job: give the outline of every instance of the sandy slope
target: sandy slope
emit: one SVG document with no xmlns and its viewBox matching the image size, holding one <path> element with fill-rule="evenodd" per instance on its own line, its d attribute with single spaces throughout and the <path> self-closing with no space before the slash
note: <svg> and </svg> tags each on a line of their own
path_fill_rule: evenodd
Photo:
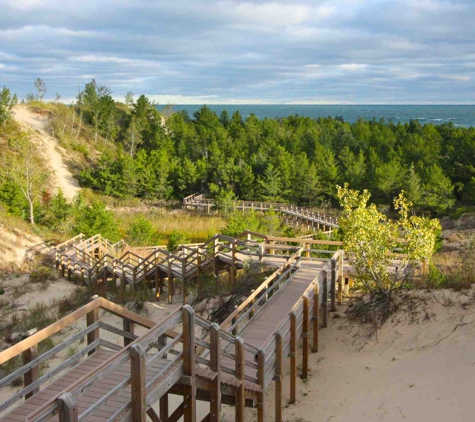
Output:
<svg viewBox="0 0 475 422">
<path fill-rule="evenodd" d="M 475 403 L 472 396 L 475 386 L 475 320 L 474 289 L 467 294 L 442 291 L 431 293 L 418 292 L 411 294 L 417 298 L 408 309 L 399 312 L 377 332 L 377 336 L 368 337 L 368 330 L 351 323 L 345 317 L 331 318 L 329 328 L 321 330 L 321 345 L 319 354 L 311 354 L 310 365 L 312 375 L 306 384 L 298 378 L 298 402 L 284 409 L 284 421 L 291 422 L 321 421 L 344 422 L 375 421 L 406 421 L 423 422 L 470 421 L 475 419 Z M 268 421 L 274 420 L 274 388 L 267 392 Z M 288 364 L 284 379 L 284 402 L 288 402 L 289 392 Z M 249 410 L 247 415 L 250 421 L 253 411 Z M 299 364 L 302 358 L 299 350 Z"/>
<path fill-rule="evenodd" d="M 49 165 L 53 171 L 53 180 L 55 187 L 63 190 L 65 197 L 71 199 L 77 194 L 80 189 L 78 182 L 72 175 L 66 165 L 60 152 L 61 150 L 56 140 L 45 131 L 48 121 L 38 114 L 33 112 L 24 106 L 19 106 L 15 108 L 15 119 L 23 125 L 35 131 L 39 135 L 39 139 L 44 146 L 43 152 L 49 162 Z"/>
</svg>

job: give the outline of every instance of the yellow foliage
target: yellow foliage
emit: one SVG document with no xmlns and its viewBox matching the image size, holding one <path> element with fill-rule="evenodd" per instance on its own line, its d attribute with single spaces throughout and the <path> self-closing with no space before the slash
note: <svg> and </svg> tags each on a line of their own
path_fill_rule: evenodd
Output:
<svg viewBox="0 0 475 422">
<path fill-rule="evenodd" d="M 436 231 L 441 227 L 438 220 L 421 217 L 410 214 L 411 203 L 406 199 L 402 191 L 394 201 L 395 208 L 399 213 L 399 220 L 390 220 L 377 209 L 376 205 L 368 203 L 371 195 L 366 189 L 362 192 L 350 189 L 346 183 L 344 187 L 337 186 L 337 196 L 343 209 L 339 224 L 343 234 L 343 246 L 356 275 L 356 279 L 366 291 L 385 293 L 402 286 L 407 279 L 409 269 L 417 265 L 419 261 L 430 258 L 434 250 L 436 238 Z M 395 250 L 403 246 L 405 255 L 397 254 Z"/>
</svg>

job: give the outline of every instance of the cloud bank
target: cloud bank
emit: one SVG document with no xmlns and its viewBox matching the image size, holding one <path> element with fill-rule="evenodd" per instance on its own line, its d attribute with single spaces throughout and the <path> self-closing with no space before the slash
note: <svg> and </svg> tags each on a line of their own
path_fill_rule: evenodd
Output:
<svg viewBox="0 0 475 422">
<path fill-rule="evenodd" d="M 0 0 L 0 86 L 7 85 L 21 97 L 34 90 L 33 80 L 38 77 L 44 79 L 48 87 L 47 97 L 54 98 L 56 91 L 64 98 L 73 98 L 92 77 L 112 89 L 115 97 L 122 98 L 129 89 L 137 94 L 145 93 L 159 102 L 207 104 L 238 103 L 323 103 L 346 104 L 475 103 L 475 2 L 471 0 L 402 0 L 260 1 L 162 0 L 155 2 L 140 0 L 96 1 Z"/>
</svg>

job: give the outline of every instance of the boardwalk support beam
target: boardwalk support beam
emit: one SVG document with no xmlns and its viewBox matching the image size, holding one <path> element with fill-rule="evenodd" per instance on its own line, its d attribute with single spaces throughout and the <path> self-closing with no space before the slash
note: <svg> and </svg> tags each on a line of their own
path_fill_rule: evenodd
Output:
<svg viewBox="0 0 475 422">
<path fill-rule="evenodd" d="M 244 342 L 239 336 L 235 340 L 235 370 L 237 379 L 240 383 L 236 390 L 235 422 L 244 422 L 245 395 L 244 385 L 245 377 L 245 361 Z"/>
<path fill-rule="evenodd" d="M 295 312 L 292 312 L 290 316 L 290 321 L 291 325 L 290 330 L 290 383 L 290 399 L 289 403 L 292 404 L 296 402 L 296 388 L 297 366 L 297 316 Z"/>
<path fill-rule="evenodd" d="M 261 392 L 257 394 L 258 418 L 258 422 L 264 422 L 265 416 L 265 352 L 261 347 L 258 351 L 258 382 L 261 387 Z"/>
<path fill-rule="evenodd" d="M 303 349 L 302 373 L 302 379 L 308 379 L 308 364 L 309 344 L 309 340 L 308 336 L 309 332 L 309 300 L 307 296 L 303 296 L 303 330 L 302 334 L 303 340 L 302 351 Z"/>
<path fill-rule="evenodd" d="M 220 327 L 214 322 L 210 327 L 210 370 L 216 373 L 216 377 L 210 382 L 210 422 L 221 422 L 221 379 L 220 346 L 221 342 L 220 333 Z"/>
<path fill-rule="evenodd" d="M 314 291 L 313 314 L 312 322 L 313 328 L 313 334 L 312 353 L 317 353 L 318 351 L 319 343 L 318 339 L 319 335 L 319 285 L 318 278 L 314 284 Z"/>
<path fill-rule="evenodd" d="M 144 348 L 139 344 L 132 345 L 130 350 L 131 358 L 130 362 L 131 364 L 131 387 L 132 409 L 132 422 L 146 422 L 146 392 L 145 388 L 146 384 L 146 357 Z"/>
<path fill-rule="evenodd" d="M 275 365 L 275 422 L 282 422 L 282 379 L 283 373 L 282 369 L 283 365 L 283 359 L 282 336 L 278 331 L 275 335 L 276 348 L 275 351 L 276 356 Z"/>
<path fill-rule="evenodd" d="M 185 305 L 182 311 L 183 335 L 183 375 L 187 381 L 183 388 L 184 402 L 184 410 L 183 414 L 184 418 L 184 422 L 196 422 L 196 403 L 195 380 L 195 313 L 191 306 Z"/>
</svg>

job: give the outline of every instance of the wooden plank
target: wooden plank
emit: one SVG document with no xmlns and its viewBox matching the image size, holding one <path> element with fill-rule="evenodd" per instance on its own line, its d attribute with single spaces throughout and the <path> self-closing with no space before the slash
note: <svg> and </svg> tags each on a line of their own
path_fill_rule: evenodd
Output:
<svg viewBox="0 0 475 422">
<path fill-rule="evenodd" d="M 309 342 L 309 337 L 308 339 L 309 331 L 309 301 L 308 297 L 304 296 L 303 299 L 303 326 L 302 331 L 303 343 L 302 348 L 303 352 L 302 369 L 302 379 L 308 379 L 308 364 Z"/>
<path fill-rule="evenodd" d="M 210 384 L 210 422 L 221 422 L 221 370 L 220 372 L 221 364 L 221 357 L 220 351 L 221 345 L 220 328 L 216 323 L 211 324 L 209 331 L 210 333 L 210 370 L 216 373 L 216 377 Z"/>
<path fill-rule="evenodd" d="M 328 288 L 327 271 L 323 269 L 322 280 L 323 278 L 322 285 L 323 283 L 322 302 L 322 311 L 323 315 L 322 322 L 322 327 L 325 328 L 328 326 Z"/>
<path fill-rule="evenodd" d="M 335 313 L 336 309 L 336 286 L 337 278 L 336 259 L 332 257 L 331 262 L 331 281 L 330 294 L 331 304 L 330 311 Z"/>
<path fill-rule="evenodd" d="M 183 401 L 178 407 L 172 414 L 168 420 L 168 422 L 177 422 L 184 414 L 184 408 L 185 406 Z"/>
<path fill-rule="evenodd" d="M 183 388 L 184 392 L 184 410 L 183 414 L 184 418 L 184 422 L 196 422 L 195 369 L 195 330 L 194 311 L 189 305 L 185 305 L 182 310 L 183 340 L 183 375 L 187 378 Z"/>
<path fill-rule="evenodd" d="M 291 337 L 290 342 L 290 398 L 289 403 L 292 404 L 296 402 L 296 388 L 297 366 L 297 361 L 296 357 L 297 353 L 297 316 L 295 312 L 292 312 L 290 316 L 291 329 L 290 330 Z"/>
<path fill-rule="evenodd" d="M 238 422 L 244 422 L 245 393 L 244 389 L 245 371 L 245 362 L 244 341 L 238 336 L 235 340 L 235 365 L 236 379 L 240 381 L 240 383 L 236 390 L 235 421 Z"/>
<path fill-rule="evenodd" d="M 319 285 L 318 280 L 314 284 L 314 289 L 313 312 L 313 316 L 312 320 L 313 330 L 312 353 L 317 353 L 319 346 Z"/>
<path fill-rule="evenodd" d="M 161 418 L 160 418 L 152 407 L 150 407 L 147 411 L 147 415 L 149 416 L 152 421 L 153 422 L 162 422 Z"/>
<path fill-rule="evenodd" d="M 283 370 L 282 372 L 283 364 L 283 359 L 282 336 L 279 331 L 275 335 L 275 344 L 276 342 L 275 351 L 275 422 L 282 422 L 282 382 Z"/>
<path fill-rule="evenodd" d="M 264 422 L 265 418 L 265 351 L 262 349 L 258 349 L 258 382 L 262 389 L 262 391 L 257 394 L 258 418 L 258 422 Z"/>
</svg>

